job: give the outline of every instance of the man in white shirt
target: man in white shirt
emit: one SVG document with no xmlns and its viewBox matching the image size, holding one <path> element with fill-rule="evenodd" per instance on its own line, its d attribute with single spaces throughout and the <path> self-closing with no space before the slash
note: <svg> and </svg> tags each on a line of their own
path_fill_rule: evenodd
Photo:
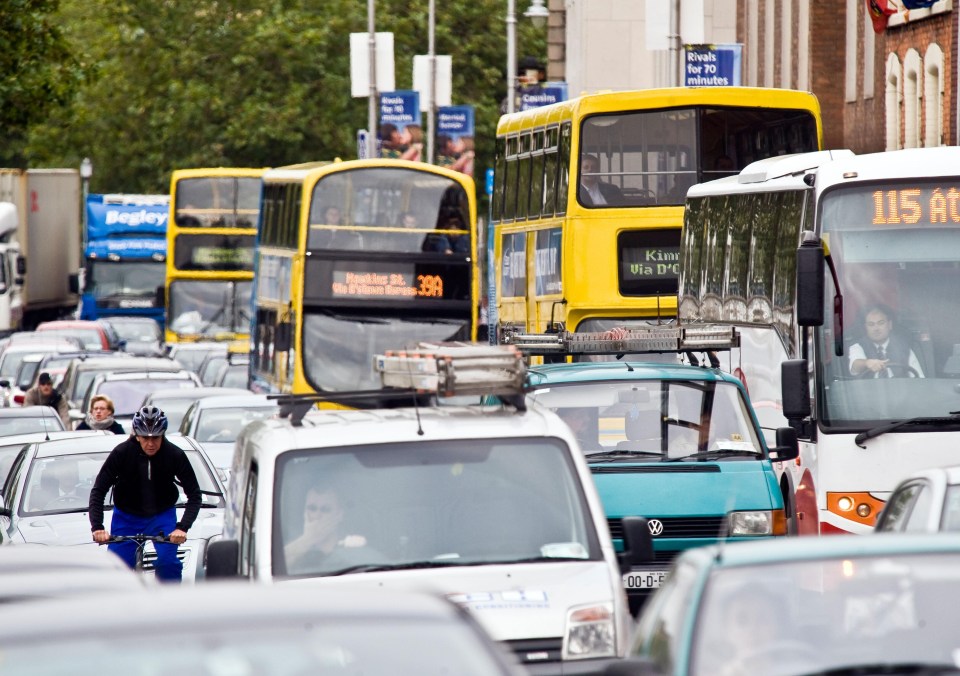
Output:
<svg viewBox="0 0 960 676">
<path fill-rule="evenodd" d="M 849 370 L 851 375 L 878 378 L 901 377 L 924 377 L 923 370 L 914 352 L 904 340 L 895 335 L 891 335 L 893 327 L 892 311 L 886 306 L 880 304 L 869 307 L 865 319 L 865 327 L 866 335 L 863 340 L 851 346 L 849 353 Z"/>
</svg>

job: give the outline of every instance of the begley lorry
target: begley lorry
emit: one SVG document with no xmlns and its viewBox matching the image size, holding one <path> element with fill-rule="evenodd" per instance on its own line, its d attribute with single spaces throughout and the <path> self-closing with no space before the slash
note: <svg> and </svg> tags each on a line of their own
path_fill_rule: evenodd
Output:
<svg viewBox="0 0 960 676">
<path fill-rule="evenodd" d="M 165 282 L 166 228 L 169 215 L 169 195 L 97 194 L 86 197 L 86 234 L 84 250 L 84 270 L 80 314 L 81 320 L 120 316 L 137 316 L 154 318 L 162 327 L 164 320 L 164 308 L 162 291 Z"/>
<path fill-rule="evenodd" d="M 79 300 L 76 293 L 71 292 L 69 278 L 77 273 L 80 261 L 80 200 L 81 186 L 79 172 L 75 169 L 5 169 L 0 169 L 0 203 L 11 203 L 16 213 L 16 227 L 10 225 L 6 235 L 0 235 L 0 248 L 6 261 L 12 261 L 10 268 L 4 267 L 4 274 L 9 273 L 7 286 L 16 285 L 20 298 L 9 303 L 0 301 L 0 327 L 0 332 L 34 328 L 39 322 L 59 318 L 74 311 Z M 13 223 L 10 207 L 4 207 L 6 219 Z"/>
</svg>

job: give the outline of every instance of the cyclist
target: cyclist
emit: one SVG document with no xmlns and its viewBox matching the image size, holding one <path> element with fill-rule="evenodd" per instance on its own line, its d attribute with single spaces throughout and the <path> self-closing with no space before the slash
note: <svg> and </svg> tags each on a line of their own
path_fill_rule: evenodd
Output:
<svg viewBox="0 0 960 676">
<path fill-rule="evenodd" d="M 171 544 L 155 544 L 157 558 L 155 567 L 157 578 L 164 581 L 180 582 L 182 575 L 182 565 L 177 556 L 177 545 L 186 541 L 186 533 L 199 514 L 202 496 L 195 473 L 184 451 L 164 438 L 169 423 L 166 415 L 156 406 L 144 406 L 134 415 L 132 423 L 133 434 L 111 452 L 101 469 L 90 492 L 89 515 L 94 542 L 107 542 L 111 536 L 103 524 L 104 499 L 109 489 L 113 487 L 113 510 L 111 528 L 113 535 L 159 534 L 166 533 Z M 137 543 L 127 541 L 109 544 L 109 549 L 122 558 L 132 569 L 135 565 Z M 182 519 L 177 522 L 176 507 L 179 498 L 178 481 L 187 497 L 187 503 Z"/>
</svg>

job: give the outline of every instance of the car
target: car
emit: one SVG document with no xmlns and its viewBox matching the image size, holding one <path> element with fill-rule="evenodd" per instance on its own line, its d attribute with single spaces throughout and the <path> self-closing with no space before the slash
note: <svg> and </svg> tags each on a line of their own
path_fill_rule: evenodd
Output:
<svg viewBox="0 0 960 676">
<path fill-rule="evenodd" d="M 243 428 L 249 423 L 277 415 L 279 411 L 276 400 L 247 391 L 239 394 L 227 394 L 200 398 L 191 404 L 184 415 L 179 428 L 180 433 L 193 438 L 200 443 L 218 468 L 229 471 L 232 461 L 235 442 Z"/>
<path fill-rule="evenodd" d="M 3 488 L 3 484 L 16 457 L 26 444 L 37 442 L 61 439 L 67 439 L 86 436 L 93 434 L 103 435 L 108 433 L 104 431 L 68 431 L 45 431 L 8 435 L 0 435 L 0 492 Z"/>
<path fill-rule="evenodd" d="M 114 404 L 114 419 L 128 431 L 132 431 L 131 424 L 134 415 L 140 408 L 144 396 L 154 390 L 175 388 L 194 389 L 200 387 L 199 378 L 191 371 L 182 369 L 178 371 L 128 371 L 109 373 L 101 373 L 95 376 L 85 394 L 80 410 L 89 412 L 92 402 L 92 398 L 97 395 L 107 395 Z"/>
<path fill-rule="evenodd" d="M 163 345 L 164 336 L 161 328 L 157 321 L 147 317 L 127 316 L 114 316 L 97 320 L 103 324 L 109 326 L 117 335 L 121 342 L 120 347 L 122 351 L 140 356 L 157 357 L 164 356 L 165 352 Z"/>
<path fill-rule="evenodd" d="M 106 548 L 65 547 L 25 544 L 12 547 L 0 547 L 0 604 L 8 604 L 22 601 L 121 591 L 139 591 L 150 585 L 153 581 L 146 576 L 136 574 L 118 557 L 109 552 Z"/>
<path fill-rule="evenodd" d="M 249 390 L 238 388 L 210 387 L 199 387 L 195 388 L 177 388 L 156 390 L 147 395 L 139 406 L 156 406 L 164 412 L 168 419 L 169 431 L 178 430 L 183 419 L 189 407 L 197 400 L 213 396 L 232 395 L 245 395 L 250 394 Z"/>
<path fill-rule="evenodd" d="M 624 516 L 647 517 L 655 552 L 654 560 L 622 576 L 634 615 L 662 582 L 673 558 L 686 549 L 715 543 L 721 539 L 736 541 L 788 535 L 788 521 L 772 460 L 793 460 L 799 451 L 793 429 L 779 431 L 780 442 L 773 448 L 768 447 L 744 386 L 737 378 L 707 363 L 701 366 L 671 362 L 649 362 L 630 355 L 618 361 L 543 364 L 528 370 L 528 399 L 557 412 L 573 430 L 587 461 L 602 502 L 614 542 L 619 546 Z M 592 339 L 597 353 L 605 350 L 603 334 L 580 333 L 571 338 L 571 346 Z M 647 330 L 637 328 L 630 334 L 640 348 Z M 662 338 L 675 329 L 658 326 L 654 332 Z M 554 334 L 555 340 L 566 340 L 565 336 Z"/>
<path fill-rule="evenodd" d="M 120 352 L 111 355 L 93 356 L 88 358 L 80 357 L 73 360 L 67 368 L 58 390 L 69 402 L 72 418 L 82 419 L 86 412 L 80 412 L 84 396 L 95 376 L 101 373 L 115 373 L 129 371 L 142 371 L 171 372 L 183 370 L 179 362 L 164 357 L 159 358 L 136 357 Z"/>
<path fill-rule="evenodd" d="M 91 320 L 55 320 L 39 323 L 36 328 L 36 333 L 55 335 L 62 335 L 80 339 L 84 348 L 92 350 L 118 350 L 118 342 L 116 334 L 99 322 Z"/>
<path fill-rule="evenodd" d="M 197 368 L 196 371 L 204 386 L 215 386 L 215 382 L 219 373 L 221 366 L 227 363 L 228 356 L 226 352 L 219 352 L 213 351 L 206 354 L 203 360 Z"/>
<path fill-rule="evenodd" d="M 249 380 L 249 361 L 237 362 L 231 361 L 221 365 L 214 380 L 214 385 L 219 387 L 246 388 Z"/>
<path fill-rule="evenodd" d="M 200 342 L 188 342 L 171 344 L 167 346 L 167 356 L 180 362 L 186 369 L 196 371 L 206 356 L 211 353 L 226 354 L 228 345 L 224 342 L 217 342 L 204 341 Z"/>
<path fill-rule="evenodd" d="M 237 439 L 229 485 L 223 537 L 209 545 L 207 564 L 208 577 L 241 576 L 257 581 L 298 587 L 306 594 L 315 587 L 355 590 L 422 589 L 445 595 L 469 609 L 493 638 L 509 648 L 534 674 L 594 673 L 622 655 L 631 625 L 619 564 L 590 472 L 568 427 L 554 413 L 540 407 L 526 407 L 520 394 L 524 364 L 517 351 L 489 346 L 423 346 L 402 356 L 381 356 L 383 385 L 400 387 L 392 408 L 383 408 L 388 392 L 380 392 L 371 400 L 382 408 L 316 411 L 317 396 L 291 397 L 279 402 L 286 416 L 249 423 Z M 512 406 L 462 405 L 416 398 L 417 390 L 470 396 L 455 383 L 478 389 L 507 388 Z M 650 543 L 644 521 L 627 520 L 629 549 L 622 560 L 631 565 L 634 543 Z M 342 392 L 343 401 L 361 402 Z"/>
<path fill-rule="evenodd" d="M 927 469 L 914 473 L 899 483 L 892 492 L 876 523 L 875 531 L 879 533 L 896 532 L 960 532 L 960 466 Z"/>
<path fill-rule="evenodd" d="M 158 660 L 174 660 L 186 673 L 285 676 L 315 674 L 462 674 L 472 676 L 520 676 L 525 672 L 488 637 L 469 614 L 446 599 L 427 594 L 380 591 L 362 593 L 230 584 L 190 586 L 163 585 L 137 592 L 98 594 L 95 619 L 91 620 L 91 600 L 82 598 L 40 600 L 7 608 L 10 620 L 0 623 L 0 650 L 3 673 L 111 673 L 138 674 L 151 673 Z M 95 655 L 87 667 L 77 670 L 78 655 Z"/>
<path fill-rule="evenodd" d="M 43 432 L 64 431 L 64 426 L 56 410 L 49 406 L 29 406 L 27 407 L 18 407 L 0 408 L 0 439 L 9 436 L 37 432 Z"/>
<path fill-rule="evenodd" d="M 89 494 L 100 468 L 108 455 L 122 439 L 114 435 L 95 435 L 34 442 L 22 446 L 4 482 L 0 509 L 0 536 L 5 542 L 14 546 L 21 544 L 65 545 L 92 548 L 99 546 L 92 541 L 88 513 Z M 200 514 L 188 533 L 188 540 L 179 547 L 178 555 L 183 563 L 183 581 L 194 581 L 204 576 L 203 559 L 208 540 L 222 531 L 224 502 L 223 487 L 215 469 L 201 447 L 188 438 L 175 435 L 169 437 L 170 441 L 185 451 L 196 474 L 203 496 Z M 155 556 L 151 547 L 145 554 L 145 569 L 152 575 Z M 181 493 L 177 517 L 181 518 L 187 498 Z M 108 495 L 105 506 L 105 515 L 112 511 L 112 497 Z"/>
<path fill-rule="evenodd" d="M 59 387 L 67 368 L 72 360 L 79 357 L 85 358 L 115 354 L 107 351 L 71 351 L 67 352 L 27 354 L 22 361 L 15 380 L 14 403 L 18 405 L 22 403 L 26 391 L 37 385 L 40 373 L 48 373 L 51 377 L 55 387 Z"/>
<path fill-rule="evenodd" d="M 8 344 L 0 354 L 0 381 L 6 381 L 5 387 L 9 388 L 14 385 L 17 373 L 24 358 L 30 355 L 41 353 L 49 354 L 50 353 L 71 352 L 77 349 L 76 345 L 73 341 L 60 340 L 56 338 L 51 338 L 42 341 L 34 340 L 12 343 Z"/>
<path fill-rule="evenodd" d="M 692 676 L 839 674 L 877 675 L 895 673 L 957 674 L 954 609 L 960 601 L 960 534 L 890 534 L 883 536 L 839 535 L 827 537 L 802 537 L 731 544 L 724 543 L 688 550 L 676 559 L 665 584 L 649 600 L 639 618 L 627 659 L 618 666 L 617 674 Z"/>
</svg>

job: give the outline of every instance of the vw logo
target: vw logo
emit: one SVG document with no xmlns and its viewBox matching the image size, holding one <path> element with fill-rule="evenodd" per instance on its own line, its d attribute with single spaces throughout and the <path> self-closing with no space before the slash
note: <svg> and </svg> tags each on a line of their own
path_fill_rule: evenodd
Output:
<svg viewBox="0 0 960 676">
<path fill-rule="evenodd" d="M 652 536 L 660 536 L 663 532 L 663 524 L 660 520 L 656 519 L 649 519 L 648 522 L 648 530 Z"/>
</svg>

